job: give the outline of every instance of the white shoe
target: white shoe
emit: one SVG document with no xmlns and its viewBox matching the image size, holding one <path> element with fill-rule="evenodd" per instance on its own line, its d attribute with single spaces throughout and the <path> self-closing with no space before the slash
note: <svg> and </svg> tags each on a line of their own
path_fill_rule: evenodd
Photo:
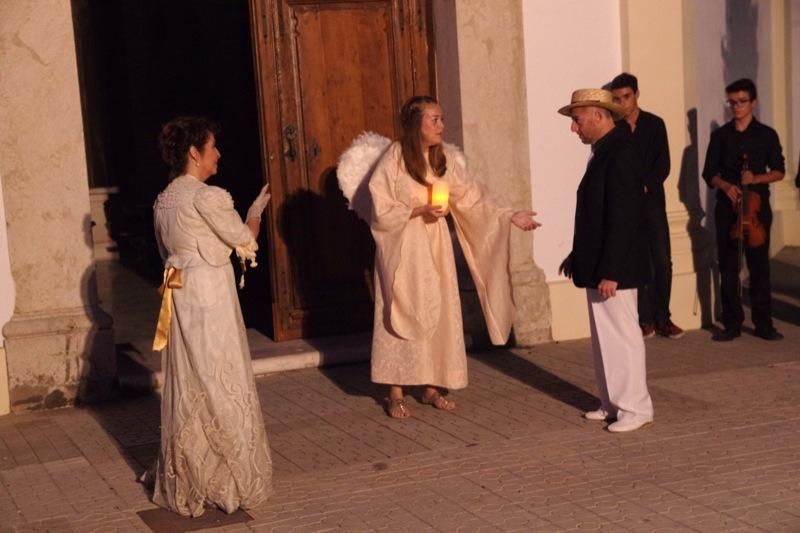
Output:
<svg viewBox="0 0 800 533">
<path fill-rule="evenodd" d="M 583 415 L 587 420 L 598 421 L 604 421 L 612 417 L 609 412 L 604 409 L 600 408 L 600 409 L 585 412 Z"/>
<path fill-rule="evenodd" d="M 609 425 L 607 429 L 612 433 L 621 433 L 634 431 L 654 422 L 652 417 L 644 418 L 638 418 L 634 417 L 626 420 L 620 420 Z"/>
</svg>

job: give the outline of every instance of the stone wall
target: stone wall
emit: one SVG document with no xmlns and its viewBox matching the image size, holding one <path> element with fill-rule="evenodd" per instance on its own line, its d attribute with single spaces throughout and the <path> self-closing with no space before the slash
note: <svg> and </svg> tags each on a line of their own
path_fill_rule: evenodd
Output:
<svg viewBox="0 0 800 533">
<path fill-rule="evenodd" d="M 66 405 L 80 396 L 87 398 L 105 395 L 115 374 L 114 346 L 109 317 L 98 308 L 92 251 L 89 196 L 75 48 L 70 3 L 60 0 L 9 0 L 0 6 L 0 125 L 0 161 L 11 272 L 16 290 L 14 313 L 4 330 L 12 409 L 19 410 Z"/>
</svg>

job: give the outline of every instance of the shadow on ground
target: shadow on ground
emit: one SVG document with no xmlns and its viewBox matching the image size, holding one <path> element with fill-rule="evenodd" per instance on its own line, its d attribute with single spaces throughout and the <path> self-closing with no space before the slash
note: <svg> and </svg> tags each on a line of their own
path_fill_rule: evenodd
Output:
<svg viewBox="0 0 800 533">
<path fill-rule="evenodd" d="M 581 388 L 543 368 L 531 361 L 507 349 L 497 349 L 495 350 L 469 354 L 472 359 L 479 361 L 511 378 L 532 388 L 558 401 L 582 411 L 595 409 L 600 401 L 597 397 Z"/>
</svg>

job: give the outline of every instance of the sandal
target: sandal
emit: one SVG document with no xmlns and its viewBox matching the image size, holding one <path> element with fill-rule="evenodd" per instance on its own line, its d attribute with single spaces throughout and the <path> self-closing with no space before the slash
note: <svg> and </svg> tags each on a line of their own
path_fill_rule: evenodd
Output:
<svg viewBox="0 0 800 533">
<path fill-rule="evenodd" d="M 447 399 L 437 391 L 432 394 L 426 396 L 423 392 L 421 399 L 421 403 L 432 406 L 437 409 L 450 412 L 456 408 L 456 402 Z"/>
<path fill-rule="evenodd" d="M 410 417 L 411 415 L 410 411 L 407 406 L 404 397 L 399 399 L 387 399 L 387 408 L 386 410 L 389 417 L 395 418 L 402 419 Z"/>
</svg>

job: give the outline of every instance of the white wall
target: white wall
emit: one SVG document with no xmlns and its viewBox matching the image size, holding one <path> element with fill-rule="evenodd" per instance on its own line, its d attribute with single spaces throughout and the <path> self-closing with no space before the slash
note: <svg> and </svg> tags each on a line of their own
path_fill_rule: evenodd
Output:
<svg viewBox="0 0 800 533">
<path fill-rule="evenodd" d="M 720 126 L 731 119 L 730 114 L 725 105 L 725 86 L 739 78 L 747 77 L 755 80 L 758 91 L 758 108 L 755 113 L 758 119 L 768 125 L 773 125 L 772 74 L 770 31 L 771 2 L 748 0 L 733 0 L 729 2 L 716 0 L 709 2 L 694 2 L 690 4 L 694 11 L 689 13 L 695 18 L 695 49 L 697 70 L 698 134 L 698 147 L 699 167 L 701 174 L 713 122 Z M 714 204 L 708 198 L 709 191 L 703 181 L 700 188 L 703 205 L 709 206 Z M 726 25 L 726 3 L 737 9 L 738 14 L 730 19 L 733 26 Z M 757 46 L 754 51 L 751 45 Z"/>
<path fill-rule="evenodd" d="M 0 415 L 8 414 L 9 410 L 9 398 L 8 377 L 2 329 L 13 313 L 15 297 L 14 285 L 11 275 L 8 251 L 6 224 L 2 185 L 2 176 L 0 176 Z"/>
<path fill-rule="evenodd" d="M 536 263 L 544 270 L 548 282 L 561 279 L 557 273 L 558 266 L 571 249 L 572 243 L 576 190 L 584 172 L 590 148 L 582 144 L 576 135 L 570 132 L 570 119 L 556 113 L 557 109 L 569 103 L 572 91 L 579 88 L 600 87 L 621 71 L 620 13 L 618 0 L 597 0 L 590 2 L 583 0 L 524 0 L 522 4 L 526 69 L 532 200 L 533 206 L 543 227 L 534 232 L 534 254 Z"/>
</svg>

